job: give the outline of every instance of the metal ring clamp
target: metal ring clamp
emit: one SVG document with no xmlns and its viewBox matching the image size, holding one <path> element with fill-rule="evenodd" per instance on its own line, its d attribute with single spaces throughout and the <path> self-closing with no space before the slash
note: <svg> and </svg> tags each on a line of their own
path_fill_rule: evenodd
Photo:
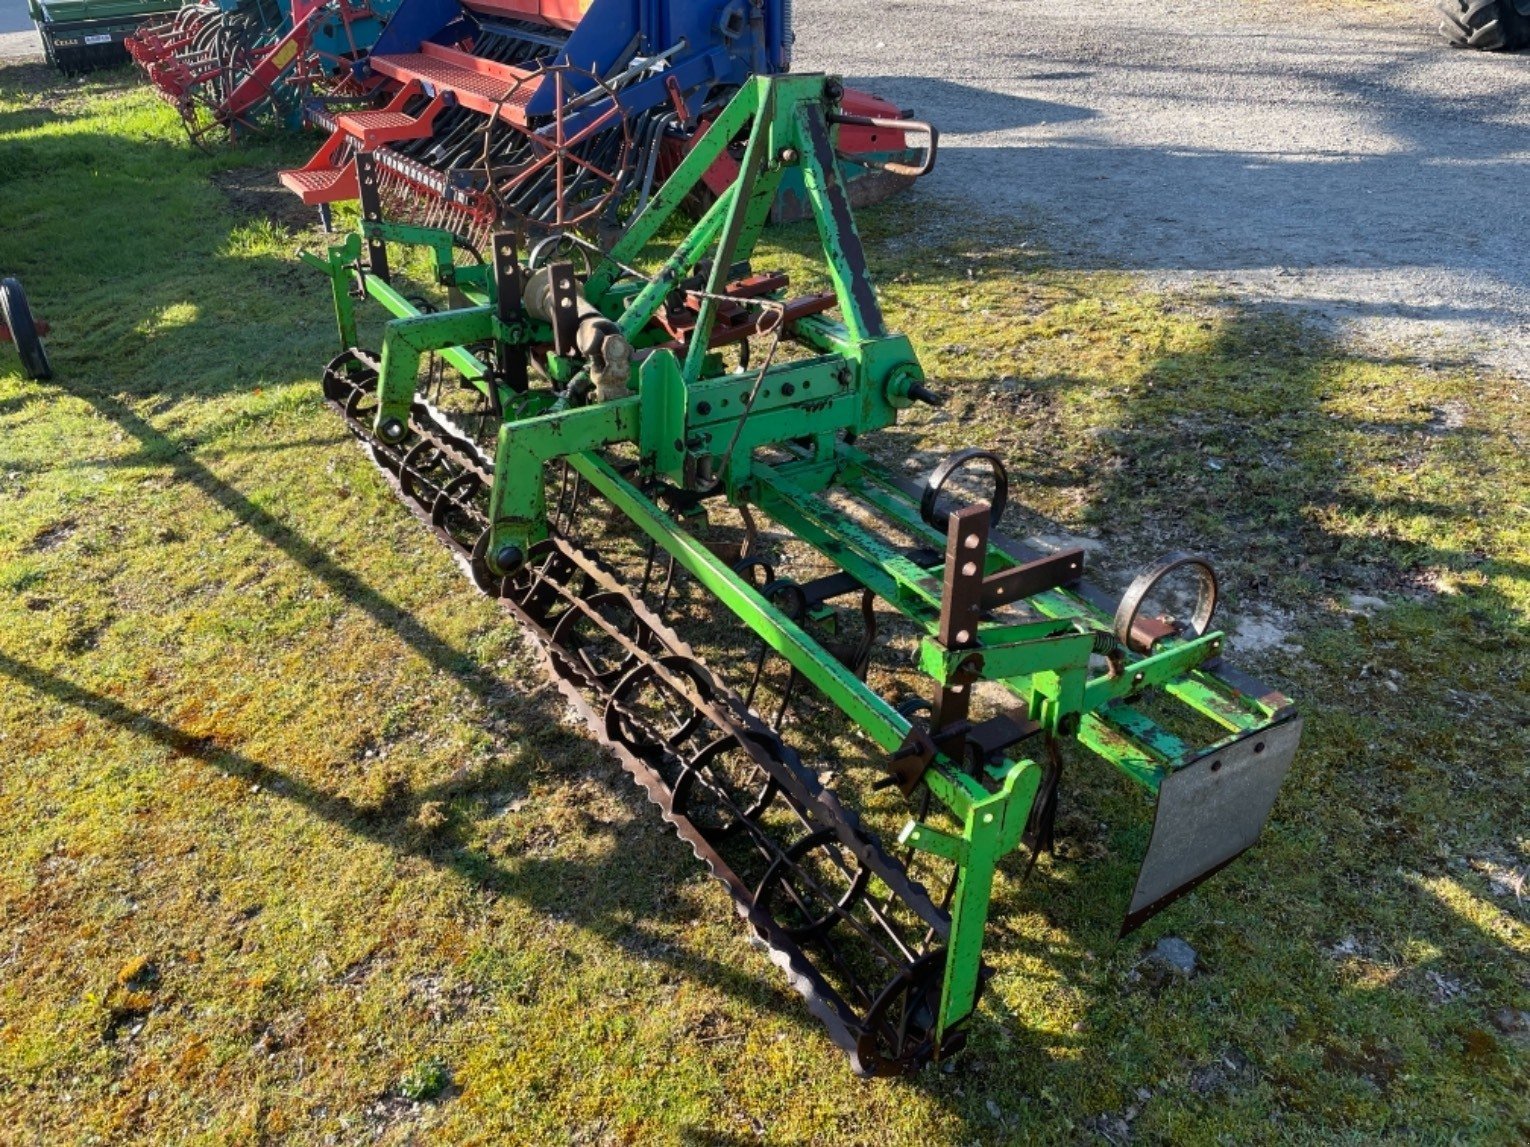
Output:
<svg viewBox="0 0 1530 1147">
<path fill-rule="evenodd" d="M 1207 558 L 1183 552 L 1174 552 L 1162 558 L 1138 574 L 1123 596 L 1116 612 L 1113 627 L 1114 637 L 1125 647 L 1137 653 L 1148 654 L 1156 637 L 1146 643 L 1134 640 L 1133 633 L 1141 607 L 1152 591 L 1172 573 L 1191 566 L 1198 572 L 1199 586 L 1195 610 L 1189 625 L 1197 637 L 1208 632 L 1218 603 L 1219 591 L 1215 570 Z"/>
<path fill-rule="evenodd" d="M 948 527 L 949 511 L 937 511 L 937 501 L 945 485 L 954 474 L 971 461 L 982 460 L 989 464 L 994 478 L 994 493 L 990 505 L 990 523 L 996 526 L 1001 519 L 1007 505 L 1008 491 L 1007 473 L 1001 459 L 990 451 L 970 447 L 952 454 L 932 473 L 926 481 L 920 504 L 920 516 L 928 525 L 943 531 Z"/>
</svg>

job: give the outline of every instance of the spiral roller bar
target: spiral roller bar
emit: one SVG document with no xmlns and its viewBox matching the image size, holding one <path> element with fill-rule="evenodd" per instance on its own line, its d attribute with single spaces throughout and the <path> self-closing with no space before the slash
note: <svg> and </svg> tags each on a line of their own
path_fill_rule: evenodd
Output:
<svg viewBox="0 0 1530 1147">
<path fill-rule="evenodd" d="M 933 1056 L 948 915 L 819 780 L 783 739 L 713 674 L 662 618 L 620 584 L 598 558 L 559 536 L 534 546 L 525 567 L 512 579 L 483 579 L 474 545 L 487 526 L 486 503 L 493 465 L 470 435 L 428 401 L 417 402 L 405 439 L 381 444 L 371 430 L 380 360 L 353 348 L 328 365 L 322 382 L 326 401 L 345 421 L 406 505 L 444 543 L 483 591 L 495 597 L 536 641 L 562 694 L 729 894 L 755 937 L 862 1074 L 883 1075 L 912 1071 Z M 953 1031 L 940 1051 L 952 1055 L 961 1045 Z M 874 877 L 884 899 L 870 895 Z"/>
</svg>

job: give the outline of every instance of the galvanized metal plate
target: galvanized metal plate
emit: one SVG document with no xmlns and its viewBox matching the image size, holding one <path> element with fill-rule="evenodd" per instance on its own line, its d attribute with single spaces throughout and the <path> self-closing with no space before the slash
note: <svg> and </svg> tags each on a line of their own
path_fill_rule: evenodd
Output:
<svg viewBox="0 0 1530 1147">
<path fill-rule="evenodd" d="M 1214 753 L 1210 753 L 1169 775 L 1161 784 L 1152 835 L 1121 932 L 1124 936 L 1256 843 L 1298 747 L 1302 725 L 1301 717 L 1293 716 L 1277 724 L 1249 734 Z"/>
</svg>

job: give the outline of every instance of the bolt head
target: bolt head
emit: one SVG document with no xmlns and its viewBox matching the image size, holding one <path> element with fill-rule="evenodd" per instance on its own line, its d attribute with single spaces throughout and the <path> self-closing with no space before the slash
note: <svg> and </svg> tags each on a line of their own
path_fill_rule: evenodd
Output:
<svg viewBox="0 0 1530 1147">
<path fill-rule="evenodd" d="M 522 550 L 516 546 L 507 544 L 494 551 L 490 563 L 496 573 L 502 576 L 507 576 L 515 572 L 525 560 Z"/>
</svg>

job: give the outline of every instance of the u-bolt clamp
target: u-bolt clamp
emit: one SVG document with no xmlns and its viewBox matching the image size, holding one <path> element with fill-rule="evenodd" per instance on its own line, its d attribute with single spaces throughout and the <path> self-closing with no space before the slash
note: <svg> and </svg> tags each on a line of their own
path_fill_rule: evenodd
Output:
<svg viewBox="0 0 1530 1147">
<path fill-rule="evenodd" d="M 841 161 L 909 178 L 918 178 L 929 174 L 934 168 L 937 157 L 939 132 L 932 124 L 921 121 L 880 117 L 861 116 L 842 112 L 829 112 L 826 117 L 829 123 L 925 136 L 926 142 L 922 162 L 916 165 L 893 161 L 873 161 L 862 155 L 849 155 L 836 151 L 836 155 Z"/>
</svg>

